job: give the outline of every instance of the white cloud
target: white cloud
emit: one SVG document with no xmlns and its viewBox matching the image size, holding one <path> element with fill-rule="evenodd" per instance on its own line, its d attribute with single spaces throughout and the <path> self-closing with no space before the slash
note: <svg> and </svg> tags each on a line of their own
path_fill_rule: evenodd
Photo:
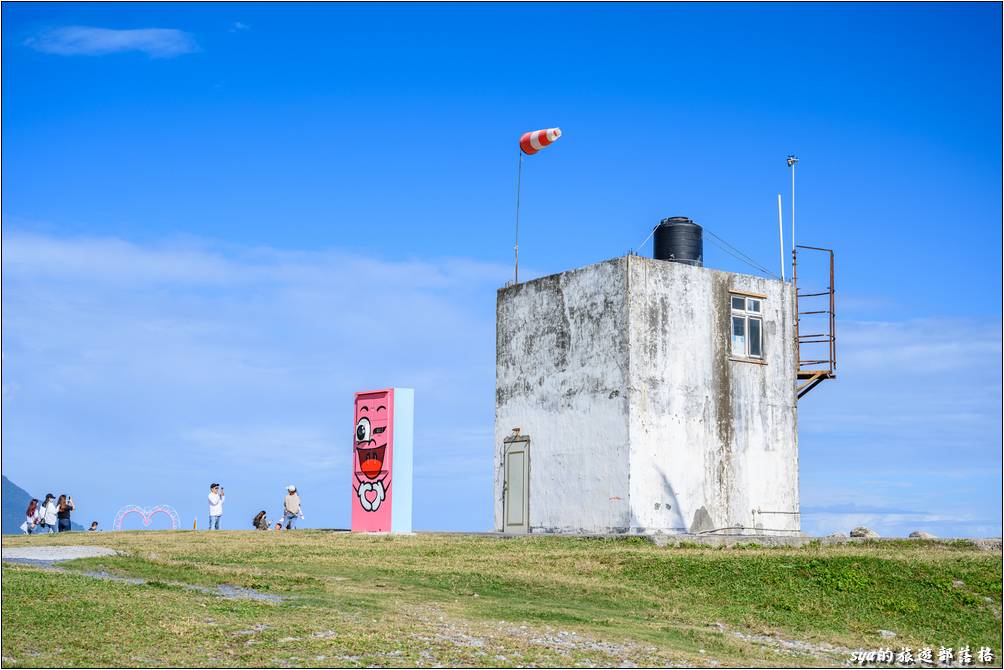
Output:
<svg viewBox="0 0 1004 670">
<path fill-rule="evenodd" d="M 323 286 L 327 285 L 366 282 L 369 274 L 376 273 L 389 282 L 404 282 L 411 287 L 434 289 L 485 281 L 504 281 L 510 271 L 507 265 L 484 263 L 462 258 L 440 258 L 429 260 L 387 261 L 334 248 L 308 252 L 286 251 L 265 247 L 238 247 L 219 245 L 193 239 L 143 246 L 119 239 L 86 237 L 66 239 L 30 234 L 8 234 L 3 237 L 10 251 L 4 255 L 4 271 L 16 278 L 80 281 L 120 285 L 124 282 L 139 286 L 162 284 L 233 286 L 265 282 L 280 285 Z"/>
<path fill-rule="evenodd" d="M 898 322 L 848 321 L 838 322 L 838 378 L 817 388 L 799 402 L 799 439 L 804 532 L 814 534 L 848 530 L 858 524 L 873 527 L 884 535 L 904 535 L 919 528 L 941 535 L 999 535 L 1001 512 L 1001 380 L 1001 334 L 999 318 L 953 318 L 933 316 Z"/>
<path fill-rule="evenodd" d="M 120 30 L 81 26 L 69 26 L 49 30 L 24 42 L 32 48 L 41 52 L 59 55 L 98 55 L 134 51 L 145 53 L 152 57 L 170 57 L 197 51 L 198 47 L 193 36 L 188 33 L 175 29 L 153 28 Z"/>
<path fill-rule="evenodd" d="M 510 266 L 456 258 L 393 261 L 339 249 L 300 251 L 218 245 L 197 239 L 143 245 L 112 238 L 68 238 L 7 232 L 3 238 L 3 450 L 5 473 L 30 491 L 57 488 L 69 480 L 79 501 L 94 505 L 92 516 L 108 524 L 120 504 L 173 504 L 185 518 L 202 513 L 203 488 L 213 480 L 225 480 L 234 513 L 252 513 L 273 502 L 291 480 L 310 494 L 309 520 L 315 526 L 345 525 L 348 507 L 348 453 L 352 391 L 396 385 L 416 388 L 416 526 L 484 530 L 491 524 L 491 447 L 494 400 L 495 291 L 510 277 Z M 821 534 L 865 524 L 891 536 L 922 528 L 940 535 L 987 535 L 1000 520 L 1000 325 L 996 319 L 927 319 L 895 323 L 850 321 L 839 323 L 840 376 L 804 397 L 799 406 L 803 530 Z"/>
<path fill-rule="evenodd" d="M 898 322 L 864 321 L 849 321 L 842 325 L 837 343 L 851 352 L 847 364 L 855 367 L 889 374 L 918 373 L 927 375 L 948 373 L 979 364 L 987 360 L 999 359 L 1001 354 L 1000 324 L 977 319 L 943 318 L 930 317 Z"/>
<path fill-rule="evenodd" d="M 823 384 L 800 403 L 801 428 L 811 433 L 843 433 L 858 429 L 873 439 L 920 440 L 919 448 L 926 448 L 932 440 L 962 445 L 1000 429 L 1001 382 L 998 375 L 1001 359 L 1001 327 L 998 319 L 929 317 L 897 322 L 851 321 L 839 323 L 837 380 Z"/>
<path fill-rule="evenodd" d="M 979 519 L 970 514 L 906 513 L 842 513 L 802 512 L 802 531 L 813 536 L 822 536 L 837 532 L 848 533 L 852 529 L 863 526 L 875 531 L 884 537 L 905 537 L 915 531 L 925 531 L 940 537 L 988 537 L 999 536 L 1000 522 L 993 518 L 994 514 L 988 514 Z"/>
<path fill-rule="evenodd" d="M 187 517 L 200 510 L 185 508 L 188 495 L 198 506 L 204 479 L 226 479 L 237 510 L 242 487 L 246 503 L 256 511 L 263 503 L 247 494 L 295 480 L 318 496 L 332 497 L 310 517 L 314 524 L 333 526 L 347 513 L 352 392 L 395 385 L 415 387 L 417 414 L 416 525 L 484 529 L 490 525 L 490 446 L 493 411 L 495 289 L 509 276 L 509 267 L 453 258 L 393 262 L 334 249 L 302 252 L 216 246 L 199 240 L 147 246 L 109 238 L 64 239 L 39 235 L 5 234 L 3 241 L 4 458 L 6 472 L 22 485 L 17 474 L 75 479 L 88 472 L 77 497 L 103 502 L 99 514 L 112 515 L 121 503 L 172 504 Z M 439 509 L 458 497 L 484 502 L 465 506 L 444 523 Z M 36 453 L 48 453 L 59 465 L 42 473 L 32 464 Z"/>
<path fill-rule="evenodd" d="M 959 529 L 970 531 L 992 524 L 988 519 L 979 520 L 968 514 L 954 514 L 921 512 L 893 507 L 884 507 L 876 505 L 862 505 L 851 502 L 821 506 L 805 506 L 801 507 L 802 530 L 812 535 L 824 535 L 834 532 L 848 532 L 852 529 L 861 526 L 869 528 L 884 536 L 896 536 L 903 537 L 916 530 L 924 530 L 938 535 L 948 530 L 953 534 L 959 534 Z"/>
<path fill-rule="evenodd" d="M 250 26 L 244 23 L 238 21 L 234 22 L 228 32 L 240 32 L 250 30 Z"/>
</svg>

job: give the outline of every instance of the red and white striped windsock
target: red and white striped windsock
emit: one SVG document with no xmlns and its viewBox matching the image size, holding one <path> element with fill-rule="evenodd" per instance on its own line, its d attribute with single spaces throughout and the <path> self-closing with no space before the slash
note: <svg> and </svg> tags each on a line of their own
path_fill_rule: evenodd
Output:
<svg viewBox="0 0 1004 670">
<path fill-rule="evenodd" d="M 519 142 L 520 148 L 525 154 L 530 155 L 537 153 L 539 150 L 551 144 L 561 136 L 561 132 L 560 128 L 549 128 L 528 132 L 522 135 Z"/>
</svg>

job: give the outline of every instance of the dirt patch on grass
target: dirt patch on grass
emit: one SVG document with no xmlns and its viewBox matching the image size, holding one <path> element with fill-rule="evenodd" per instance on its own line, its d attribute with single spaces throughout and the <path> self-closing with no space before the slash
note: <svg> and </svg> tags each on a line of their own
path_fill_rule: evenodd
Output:
<svg viewBox="0 0 1004 670">
<path fill-rule="evenodd" d="M 854 650 L 846 647 L 832 645 L 824 642 L 815 643 L 794 639 L 786 639 L 781 636 L 753 634 L 730 628 L 717 621 L 715 627 L 719 630 L 738 639 L 779 652 L 801 656 L 807 656 L 817 660 L 832 663 L 848 659 Z"/>
<path fill-rule="evenodd" d="M 433 665 L 443 662 L 436 654 L 436 647 L 464 648 L 487 664 L 523 667 L 563 665 L 582 667 L 631 667 L 648 666 L 671 667 L 695 667 L 690 663 L 681 659 L 671 658 L 652 645 L 604 640 L 577 631 L 560 629 L 548 625 L 534 626 L 503 621 L 493 622 L 477 622 L 457 619 L 436 606 L 418 606 L 410 609 L 409 615 L 427 631 L 411 635 L 412 643 L 423 647 L 419 657 L 427 664 Z"/>
<path fill-rule="evenodd" d="M 51 563 L 79 559 L 118 555 L 117 550 L 98 546 L 82 546 L 78 545 L 60 546 L 47 545 L 41 546 L 6 547 L 0 551 L 3 561 L 16 562 Z"/>
</svg>

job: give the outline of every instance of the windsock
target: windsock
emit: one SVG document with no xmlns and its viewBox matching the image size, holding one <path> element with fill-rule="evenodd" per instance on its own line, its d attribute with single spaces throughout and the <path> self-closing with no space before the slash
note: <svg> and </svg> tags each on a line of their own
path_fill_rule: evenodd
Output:
<svg viewBox="0 0 1004 670">
<path fill-rule="evenodd" d="M 519 142 L 520 147 L 523 152 L 528 155 L 532 155 L 536 153 L 541 149 L 551 144 L 561 136 L 561 132 L 560 128 L 551 128 L 528 132 L 522 135 Z"/>
</svg>

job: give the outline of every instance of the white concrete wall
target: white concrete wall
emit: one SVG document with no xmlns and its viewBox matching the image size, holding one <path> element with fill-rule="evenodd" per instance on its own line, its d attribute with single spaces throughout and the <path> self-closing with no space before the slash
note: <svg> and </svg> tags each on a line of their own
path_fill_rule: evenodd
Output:
<svg viewBox="0 0 1004 670">
<path fill-rule="evenodd" d="M 749 531 L 758 524 L 763 532 L 793 533 L 799 530 L 799 516 L 774 513 L 799 511 L 795 392 L 795 356 L 790 283 L 637 257 L 630 258 L 630 376 L 631 528 L 632 532 L 683 532 L 741 526 Z M 730 294 L 733 289 L 767 296 L 763 303 L 763 364 L 732 360 L 730 337 Z M 753 514 L 755 508 L 772 514 Z"/>
<path fill-rule="evenodd" d="M 500 290 L 497 299 L 497 359 L 495 441 L 495 529 L 502 529 L 502 441 L 516 427 L 530 437 L 529 514 L 531 532 L 593 532 L 598 529 L 625 532 L 629 525 L 628 496 L 627 345 L 624 259 L 618 259 L 539 279 Z"/>
<path fill-rule="evenodd" d="M 497 305 L 497 367 L 495 443 L 495 528 L 502 529 L 502 442 L 515 426 L 530 437 L 530 531 L 565 532 L 683 532 L 730 526 L 763 526 L 763 532 L 796 533 L 799 517 L 789 514 L 755 514 L 751 511 L 798 511 L 795 368 L 790 284 L 634 256 L 621 258 L 499 290 Z M 730 360 L 730 289 L 764 294 L 764 365 Z"/>
</svg>

